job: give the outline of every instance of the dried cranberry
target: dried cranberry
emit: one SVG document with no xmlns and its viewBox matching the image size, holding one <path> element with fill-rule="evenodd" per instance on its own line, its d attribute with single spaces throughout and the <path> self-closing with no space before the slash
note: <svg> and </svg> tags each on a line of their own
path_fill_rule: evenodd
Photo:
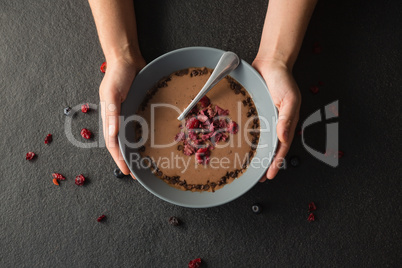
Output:
<svg viewBox="0 0 402 268">
<path fill-rule="evenodd" d="M 318 93 L 319 91 L 319 87 L 317 86 L 311 86 L 310 89 L 310 91 L 314 94 Z"/>
<path fill-rule="evenodd" d="M 99 222 L 103 221 L 106 217 L 105 215 L 102 215 L 98 217 L 97 220 Z"/>
<path fill-rule="evenodd" d="M 92 135 L 92 134 L 88 129 L 84 128 L 81 130 L 81 136 L 86 139 L 90 139 Z"/>
<path fill-rule="evenodd" d="M 84 113 L 87 113 L 89 109 L 89 105 L 86 103 L 87 104 L 83 104 L 81 107 L 81 111 Z"/>
<path fill-rule="evenodd" d="M 313 49 L 312 49 L 314 54 L 320 54 L 322 52 L 322 48 L 319 42 L 315 42 L 313 45 Z"/>
<path fill-rule="evenodd" d="M 80 186 L 84 185 L 85 181 L 85 177 L 81 174 L 77 176 L 76 176 L 75 180 L 75 184 L 79 186 Z"/>
<path fill-rule="evenodd" d="M 191 118 L 187 120 L 186 125 L 187 129 L 191 129 L 198 128 L 200 123 L 198 119 L 195 117 L 191 117 Z"/>
<path fill-rule="evenodd" d="M 48 134 L 45 138 L 44 143 L 47 144 L 48 144 L 52 142 L 52 134 Z"/>
<path fill-rule="evenodd" d="M 60 180 L 65 180 L 66 179 L 62 174 L 58 173 L 52 173 L 52 177 L 55 179 Z"/>
<path fill-rule="evenodd" d="M 196 259 L 195 259 L 189 262 L 188 267 L 189 268 L 199 268 L 201 264 L 201 260 L 202 259 L 198 258 Z"/>
<path fill-rule="evenodd" d="M 311 222 L 315 221 L 315 217 L 314 213 L 310 213 L 307 220 L 310 222 Z"/>
<path fill-rule="evenodd" d="M 31 160 L 37 155 L 33 152 L 28 152 L 26 155 L 26 160 Z"/>
<path fill-rule="evenodd" d="M 308 211 L 311 212 L 315 211 L 317 209 L 315 204 L 316 203 L 312 202 L 310 203 L 309 203 L 308 207 Z"/>
<path fill-rule="evenodd" d="M 199 164 L 208 164 L 209 162 L 209 158 L 210 152 L 208 148 L 202 148 L 198 149 L 195 155 L 196 159 Z"/>
<path fill-rule="evenodd" d="M 171 217 L 170 217 L 168 221 L 170 225 L 177 226 L 181 225 L 180 224 L 180 223 L 179 219 L 173 216 Z"/>
<path fill-rule="evenodd" d="M 210 103 L 210 99 L 206 96 L 204 96 L 199 102 L 202 108 L 203 106 L 204 108 L 208 106 Z"/>
<path fill-rule="evenodd" d="M 228 126 L 227 131 L 232 134 L 236 134 L 238 131 L 238 125 L 235 121 L 231 121 Z"/>
<path fill-rule="evenodd" d="M 107 64 L 106 62 L 103 62 L 100 68 L 100 70 L 103 74 L 104 73 L 106 72 Z"/>
</svg>

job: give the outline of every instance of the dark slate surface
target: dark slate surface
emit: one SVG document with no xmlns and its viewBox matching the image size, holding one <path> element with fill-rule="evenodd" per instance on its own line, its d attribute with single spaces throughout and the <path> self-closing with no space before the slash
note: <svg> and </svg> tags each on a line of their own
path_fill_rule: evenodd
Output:
<svg viewBox="0 0 402 268">
<path fill-rule="evenodd" d="M 386 1 L 376 4 L 365 1 L 321 1 L 315 11 L 294 71 L 303 96 L 301 122 L 318 109 L 335 100 L 340 103 L 340 146 L 345 154 L 337 168 L 331 168 L 309 155 L 297 137 L 289 154 L 301 157 L 301 167 L 284 170 L 275 180 L 257 185 L 241 198 L 223 206 L 209 209 L 190 209 L 174 206 L 156 198 L 135 181 L 130 179 L 117 180 L 112 173 L 115 166 L 105 148 L 80 149 L 71 144 L 65 136 L 63 108 L 67 105 L 74 106 L 83 102 L 98 103 L 98 89 L 102 76 L 98 66 L 104 61 L 87 1 L 23 1 L 1 0 L 0 5 L 0 122 L 1 126 L 0 237 L 0 267 L 185 267 L 190 259 L 201 257 L 205 267 L 246 267 L 321 266 L 395 267 L 401 264 L 401 182 L 402 174 L 400 165 L 401 131 L 401 18 L 399 1 Z M 251 64 L 257 50 L 266 8 L 267 1 L 136 1 L 141 47 L 147 61 L 173 49 L 189 46 L 208 46 L 234 51 Z M 94 112 L 87 115 L 81 113 L 72 121 L 75 134 L 84 126 L 95 131 L 95 140 L 99 140 L 98 115 Z M 325 127 L 323 123 L 312 127 L 306 133 L 310 146 L 324 149 Z M 316 201 L 318 222 L 307 223 L 307 206 L 310 201 Z M 58 188 L 52 184 L 50 174 L 55 171 L 62 173 L 68 178 Z M 86 175 L 91 182 L 80 188 L 74 185 L 73 178 L 80 173 Z M 167 225 L 167 219 L 173 215 L 179 217 L 185 224 L 178 228 Z M 264 213 L 253 216 L 250 207 L 255 201 L 264 205 Z M 325 82 L 317 95 L 310 94 L 309 87 L 319 81 Z M 24 159 L 27 151 L 35 151 L 39 156 L 33 163 Z M 323 53 L 312 55 L 312 43 L 319 41 Z M 51 132 L 55 139 L 49 147 L 43 143 L 44 137 Z M 96 222 L 96 218 L 104 212 L 108 219 L 103 223 Z"/>
</svg>

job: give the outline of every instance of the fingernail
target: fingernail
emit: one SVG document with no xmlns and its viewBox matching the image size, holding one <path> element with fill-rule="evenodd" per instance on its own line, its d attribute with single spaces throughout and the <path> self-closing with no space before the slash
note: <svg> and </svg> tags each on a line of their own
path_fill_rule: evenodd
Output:
<svg viewBox="0 0 402 268">
<path fill-rule="evenodd" d="M 113 136 L 114 134 L 115 129 L 115 125 L 109 125 L 109 136 Z"/>
</svg>

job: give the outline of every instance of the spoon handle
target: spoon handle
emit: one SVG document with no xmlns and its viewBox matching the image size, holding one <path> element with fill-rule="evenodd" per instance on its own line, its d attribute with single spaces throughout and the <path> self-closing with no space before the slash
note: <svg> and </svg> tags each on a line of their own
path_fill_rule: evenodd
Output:
<svg viewBox="0 0 402 268">
<path fill-rule="evenodd" d="M 185 118 L 189 111 L 191 111 L 194 106 L 198 103 L 203 96 L 208 92 L 222 79 L 238 66 L 240 61 L 238 57 L 235 53 L 227 51 L 223 54 L 220 59 L 211 75 L 201 90 L 189 105 L 177 119 L 181 121 Z"/>
</svg>

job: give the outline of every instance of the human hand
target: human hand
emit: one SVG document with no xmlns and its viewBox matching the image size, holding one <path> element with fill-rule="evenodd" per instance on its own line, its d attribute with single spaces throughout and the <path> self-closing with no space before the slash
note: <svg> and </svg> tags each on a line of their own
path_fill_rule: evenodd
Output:
<svg viewBox="0 0 402 268">
<path fill-rule="evenodd" d="M 130 171 L 125 162 L 122 156 L 119 148 L 117 136 L 119 129 L 119 119 L 121 107 L 121 103 L 125 100 L 129 91 L 131 85 L 136 75 L 145 65 L 145 61 L 141 56 L 134 61 L 121 60 L 109 61 L 107 63 L 107 69 L 100 86 L 99 91 L 101 106 L 101 113 L 103 125 L 103 132 L 106 146 L 117 165 L 123 174 L 128 175 Z M 135 179 L 131 173 L 130 175 Z"/>
<path fill-rule="evenodd" d="M 279 112 L 277 126 L 276 130 L 279 141 L 276 153 L 272 162 L 266 174 L 266 179 L 265 177 L 260 180 L 261 183 L 267 179 L 273 179 L 277 174 L 282 165 L 289 150 L 293 139 L 296 126 L 299 119 L 299 113 L 301 102 L 301 95 L 297 85 L 289 69 L 285 63 L 279 61 L 262 59 L 256 58 L 252 65 L 262 76 L 267 84 L 269 90 L 274 103 Z"/>
</svg>

